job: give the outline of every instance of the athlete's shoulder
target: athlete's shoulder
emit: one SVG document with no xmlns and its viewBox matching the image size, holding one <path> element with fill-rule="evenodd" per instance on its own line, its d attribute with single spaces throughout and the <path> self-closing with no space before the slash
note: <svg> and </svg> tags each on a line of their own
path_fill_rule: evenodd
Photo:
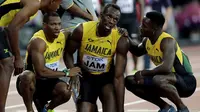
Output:
<svg viewBox="0 0 200 112">
<path fill-rule="evenodd" d="M 66 36 L 65 33 L 61 31 L 58 36 L 58 40 L 62 40 L 63 41 L 68 37 L 66 33 Z"/>
<path fill-rule="evenodd" d="M 99 22 L 97 21 L 90 21 L 82 23 L 84 26 L 87 25 L 95 25 Z"/>
<path fill-rule="evenodd" d="M 33 37 L 44 37 L 45 35 L 43 30 L 41 30 L 37 31 L 36 33 L 34 33 Z"/>
<path fill-rule="evenodd" d="M 113 38 L 120 39 L 122 36 L 119 31 L 117 27 L 116 27 L 114 28 L 113 28 L 111 33 L 113 34 L 111 35 L 115 37 Z"/>
<path fill-rule="evenodd" d="M 173 36 L 168 33 L 164 32 L 163 31 L 161 35 L 160 36 L 160 37 L 165 38 L 175 38 Z"/>
</svg>

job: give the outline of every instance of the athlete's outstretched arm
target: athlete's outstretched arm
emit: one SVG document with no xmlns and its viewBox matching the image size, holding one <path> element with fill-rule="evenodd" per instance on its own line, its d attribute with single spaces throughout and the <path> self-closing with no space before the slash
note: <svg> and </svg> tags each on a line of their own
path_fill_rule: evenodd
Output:
<svg viewBox="0 0 200 112">
<path fill-rule="evenodd" d="M 15 57 L 16 55 L 15 59 L 16 58 L 21 55 L 20 54 L 18 39 L 18 34 L 21 27 L 23 27 L 24 24 L 28 21 L 30 17 L 36 13 L 39 9 L 40 5 L 40 2 L 36 0 L 30 0 L 32 1 L 28 1 L 23 3 L 24 7 L 19 11 L 13 19 L 11 23 L 8 25 L 8 29 L 9 33 L 10 41 L 12 49 L 12 52 Z"/>
<path fill-rule="evenodd" d="M 36 13 L 39 9 L 40 5 L 40 2 L 36 0 L 20 0 L 24 3 L 22 3 L 24 7 L 19 11 L 11 22 L 8 26 L 8 35 L 10 42 L 11 47 L 13 55 L 15 56 L 15 60 L 14 65 L 15 69 L 15 73 L 18 74 L 22 72 L 23 68 L 24 67 L 23 62 L 20 55 L 19 42 L 19 36 L 18 38 L 20 28 L 29 20 L 29 16 L 30 17 Z"/>
<path fill-rule="evenodd" d="M 129 46 L 128 39 L 124 37 L 121 37 L 117 45 L 116 53 L 116 57 L 115 72 L 114 85 L 116 93 L 117 108 L 118 112 L 124 112 L 124 89 L 125 91 L 124 84 L 124 73 L 127 61 L 127 54 Z"/>
<path fill-rule="evenodd" d="M 45 66 L 45 62 L 44 53 L 46 49 L 46 44 L 43 40 L 39 39 L 34 39 L 36 40 L 32 40 L 29 46 L 28 51 L 31 56 L 32 61 L 34 68 L 35 71 L 37 75 L 39 75 L 43 77 L 54 78 L 63 77 L 67 75 L 63 72 L 59 71 L 54 71 L 50 69 Z M 76 74 L 80 72 L 80 69 L 78 68 L 74 69 L 76 70 L 69 71 L 71 72 L 70 75 L 75 73 L 73 72 L 76 72 Z"/>
<path fill-rule="evenodd" d="M 146 70 L 142 71 L 142 75 L 156 75 L 154 74 L 158 75 L 160 74 L 162 75 L 166 75 L 164 74 L 168 75 L 171 71 L 174 63 L 176 51 L 177 47 L 176 49 L 176 41 L 174 39 L 170 38 L 166 38 L 162 40 L 160 48 L 163 53 L 163 63 L 151 70 Z"/>
<path fill-rule="evenodd" d="M 129 49 L 129 51 L 135 55 L 137 56 L 141 56 L 147 53 L 145 46 L 146 46 L 146 40 L 148 39 L 144 38 L 143 38 L 142 42 L 139 44 L 135 42 L 129 38 L 128 37 L 130 46 Z"/>
<path fill-rule="evenodd" d="M 77 26 L 74 30 L 72 34 L 67 40 L 64 52 L 64 60 L 65 64 L 68 68 L 72 68 L 74 67 L 74 63 L 73 56 L 74 52 L 79 49 L 81 44 L 83 32 L 83 28 L 81 23 L 80 25 Z"/>
</svg>

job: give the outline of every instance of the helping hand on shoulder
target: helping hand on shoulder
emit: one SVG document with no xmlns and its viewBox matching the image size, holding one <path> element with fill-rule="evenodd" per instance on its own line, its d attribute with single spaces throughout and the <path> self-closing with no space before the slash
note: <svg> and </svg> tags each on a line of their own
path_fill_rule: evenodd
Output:
<svg viewBox="0 0 200 112">
<path fill-rule="evenodd" d="M 128 31 L 124 28 L 117 27 L 118 31 L 121 35 L 121 36 L 128 37 Z"/>
</svg>

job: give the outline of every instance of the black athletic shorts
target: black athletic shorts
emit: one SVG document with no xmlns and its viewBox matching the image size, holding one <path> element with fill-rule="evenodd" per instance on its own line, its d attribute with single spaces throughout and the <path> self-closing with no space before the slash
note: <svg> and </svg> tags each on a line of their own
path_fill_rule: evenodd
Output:
<svg viewBox="0 0 200 112">
<path fill-rule="evenodd" d="M 187 73 L 189 74 L 181 75 L 176 73 L 176 77 L 177 81 L 175 85 L 176 88 L 178 92 L 180 97 L 188 97 L 192 95 L 195 91 L 196 87 L 196 78 L 192 75 L 194 74 Z M 153 83 L 152 78 L 154 77 L 145 77 L 144 79 L 144 83 L 147 85 L 152 85 Z"/>
<path fill-rule="evenodd" d="M 110 72 L 109 73 L 105 73 L 100 75 L 93 75 L 84 73 L 82 74 L 83 76 L 84 77 L 80 78 L 80 91 L 78 99 L 78 103 L 83 102 L 89 102 L 93 104 L 96 104 L 97 98 L 100 96 L 102 88 L 106 85 L 109 84 L 113 84 L 114 74 Z"/>
<path fill-rule="evenodd" d="M 176 77 L 177 79 L 177 83 L 175 85 L 180 96 L 183 97 L 188 97 L 190 96 L 195 92 L 196 88 L 196 79 L 193 74 L 182 75 L 178 75 L 177 73 Z"/>
<path fill-rule="evenodd" d="M 12 56 L 10 46 L 9 48 L 9 43 L 7 34 L 5 29 L 1 27 L 0 28 L 0 60 L 3 59 L 7 58 Z"/>
<path fill-rule="evenodd" d="M 47 101 L 51 100 L 53 96 L 52 95 L 55 85 L 60 82 L 65 82 L 63 81 L 58 78 L 53 78 L 49 79 L 45 78 L 46 79 L 36 79 L 36 83 L 35 88 L 36 89 L 34 94 L 34 98 L 37 99 L 44 100 L 42 101 Z M 18 76 L 16 84 L 18 93 L 20 94 L 19 87 L 20 80 Z"/>
</svg>

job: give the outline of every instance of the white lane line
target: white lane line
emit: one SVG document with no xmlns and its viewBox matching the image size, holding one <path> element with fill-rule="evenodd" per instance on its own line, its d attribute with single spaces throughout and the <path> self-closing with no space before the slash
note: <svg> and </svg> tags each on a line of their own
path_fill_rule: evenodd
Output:
<svg viewBox="0 0 200 112">
<path fill-rule="evenodd" d="M 139 100 L 137 101 L 126 103 L 123 105 L 126 106 L 132 105 L 148 102 L 144 100 L 143 100 Z M 200 87 L 196 88 L 195 92 L 196 92 L 200 91 Z M 102 109 L 99 109 L 99 111 L 102 111 Z M 137 112 L 137 111 L 136 110 L 136 112 Z"/>
<path fill-rule="evenodd" d="M 126 103 L 123 105 L 126 106 L 133 105 L 143 103 L 148 101 L 143 100 L 139 100 L 137 101 Z M 15 108 L 24 107 L 24 104 L 17 104 L 19 105 L 6 106 L 5 109 L 10 109 Z M 196 92 L 200 91 L 200 87 L 196 88 L 195 92 Z M 102 111 L 102 109 L 99 109 L 99 111 Z"/>
<path fill-rule="evenodd" d="M 10 109 L 15 108 L 24 107 L 26 105 L 22 104 L 17 104 L 19 105 L 14 105 L 5 107 L 5 109 Z"/>
<path fill-rule="evenodd" d="M 154 110 L 142 109 L 136 109 L 138 110 L 134 109 L 136 110 L 127 110 L 127 112 L 157 112 L 159 110 Z"/>
</svg>

